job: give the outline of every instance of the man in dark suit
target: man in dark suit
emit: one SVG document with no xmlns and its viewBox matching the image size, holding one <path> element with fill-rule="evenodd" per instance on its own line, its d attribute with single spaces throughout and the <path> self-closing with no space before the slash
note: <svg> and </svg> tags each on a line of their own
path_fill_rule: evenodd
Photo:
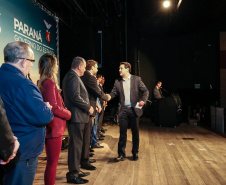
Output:
<svg viewBox="0 0 226 185">
<path fill-rule="evenodd" d="M 129 74 L 131 73 L 131 67 L 130 63 L 126 62 L 121 62 L 120 64 L 119 71 L 121 78 L 117 79 L 112 90 L 110 94 L 111 98 L 119 96 L 119 101 L 118 114 L 120 130 L 120 136 L 118 144 L 118 158 L 116 158 L 116 161 L 123 161 L 125 158 L 125 152 L 127 137 L 127 129 L 129 125 L 132 131 L 133 145 L 132 152 L 133 156 L 133 160 L 138 160 L 139 140 L 139 118 L 143 113 L 142 108 L 146 102 L 149 96 L 149 92 L 145 85 L 142 81 L 140 77 Z M 139 97 L 139 92 L 141 92 L 143 96 Z"/>
<path fill-rule="evenodd" d="M 66 176 L 67 178 L 67 182 L 77 184 L 83 184 L 88 182 L 88 180 L 81 178 L 90 174 L 87 172 L 82 172 L 79 168 L 80 163 L 82 159 L 87 159 L 89 162 L 89 156 L 90 134 L 90 129 L 88 123 L 90 115 L 92 115 L 94 111 L 93 107 L 90 104 L 89 100 L 88 93 L 80 77 L 85 73 L 86 63 L 84 59 L 80 57 L 75 57 L 72 62 L 71 66 L 71 70 L 66 74 L 63 80 L 63 84 L 64 100 L 65 104 L 70 111 L 72 115 L 71 120 L 68 126 L 68 130 L 70 138 L 69 142 L 68 157 L 68 163 L 69 171 Z M 88 150 L 86 149 L 88 144 Z"/>
<path fill-rule="evenodd" d="M 83 77 L 81 77 L 82 80 L 87 90 L 89 95 L 90 105 L 93 106 L 94 110 L 93 117 L 95 117 L 96 113 L 96 106 L 97 98 L 101 99 L 106 100 L 106 101 L 110 99 L 110 96 L 104 93 L 100 88 L 97 83 L 96 75 L 98 70 L 98 64 L 96 61 L 92 60 L 87 60 L 86 70 Z M 88 169 L 86 167 L 85 161 L 81 161 L 81 165 L 84 169 Z M 92 119 L 94 118 L 90 118 L 89 123 L 91 130 L 92 128 Z M 100 148 L 101 146 L 97 144 L 98 145 L 92 147 L 96 148 Z"/>
<path fill-rule="evenodd" d="M 154 118 L 154 121 L 157 126 L 159 123 L 159 100 L 163 98 L 162 92 L 161 89 L 162 83 L 161 81 L 157 81 L 156 85 L 153 89 L 153 97 L 152 110 Z"/>
<path fill-rule="evenodd" d="M 153 90 L 153 93 L 154 99 L 160 100 L 159 99 L 163 98 L 162 91 L 161 90 L 162 82 L 160 81 L 159 80 Z"/>
</svg>

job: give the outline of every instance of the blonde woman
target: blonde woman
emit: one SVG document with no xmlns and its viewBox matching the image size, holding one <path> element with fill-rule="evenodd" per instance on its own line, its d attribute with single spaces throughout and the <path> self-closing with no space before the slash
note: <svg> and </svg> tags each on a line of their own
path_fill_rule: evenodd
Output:
<svg viewBox="0 0 226 185">
<path fill-rule="evenodd" d="M 45 142 L 47 158 L 47 163 L 45 171 L 44 180 L 46 185 L 55 185 L 56 170 L 61 149 L 62 143 L 62 137 L 65 130 L 66 124 L 66 120 L 69 120 L 71 117 L 71 113 L 65 106 L 63 102 L 62 98 L 60 94 L 61 90 L 58 84 L 57 71 L 58 73 L 58 66 L 56 57 L 54 54 L 46 53 L 40 58 L 39 63 L 39 69 L 40 79 L 38 83 L 38 86 L 42 93 L 43 99 L 45 102 L 49 102 L 52 107 L 52 111 L 54 115 L 53 120 L 47 125 L 46 132 L 46 138 Z"/>
</svg>

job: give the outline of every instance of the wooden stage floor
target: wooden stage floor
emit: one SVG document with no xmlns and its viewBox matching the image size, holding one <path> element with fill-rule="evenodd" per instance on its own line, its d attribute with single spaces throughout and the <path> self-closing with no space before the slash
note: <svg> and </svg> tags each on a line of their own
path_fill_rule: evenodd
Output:
<svg viewBox="0 0 226 185">
<path fill-rule="evenodd" d="M 97 160 L 97 162 L 93 164 L 98 168 L 94 171 L 90 171 L 91 174 L 84 178 L 89 180 L 88 185 L 186 185 L 202 185 L 226 185 L 226 138 L 218 135 L 210 131 L 198 126 L 191 126 L 185 125 L 174 128 L 164 127 L 157 127 L 151 124 L 148 119 L 143 119 L 140 124 L 140 142 L 139 161 L 132 161 L 132 156 L 131 152 L 132 142 L 131 130 L 128 130 L 128 135 L 126 151 L 127 159 L 121 162 L 115 162 L 114 159 L 117 155 L 117 144 L 119 136 L 119 129 L 118 125 L 112 125 L 104 126 L 107 130 L 105 134 L 105 139 L 99 143 L 105 147 L 101 149 L 95 149 L 95 154 L 93 158 Z M 58 165 L 56 179 L 56 185 L 66 185 L 66 173 L 68 172 L 67 159 L 67 149 L 61 151 L 61 153 Z M 46 163 L 44 159 L 45 153 L 39 156 L 39 162 L 34 184 L 35 185 L 43 185 L 44 172 Z"/>
</svg>

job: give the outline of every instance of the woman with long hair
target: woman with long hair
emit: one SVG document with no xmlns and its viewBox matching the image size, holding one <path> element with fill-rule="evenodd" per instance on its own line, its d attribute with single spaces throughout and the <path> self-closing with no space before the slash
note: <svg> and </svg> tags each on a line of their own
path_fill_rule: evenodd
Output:
<svg viewBox="0 0 226 185">
<path fill-rule="evenodd" d="M 45 145 L 46 149 L 47 161 L 44 177 L 45 185 L 54 185 L 55 183 L 56 171 L 59 157 L 62 145 L 62 137 L 64 133 L 66 125 L 66 120 L 69 120 L 71 117 L 71 113 L 65 106 L 62 98 L 60 94 L 61 90 L 58 83 L 58 76 L 57 78 L 58 68 L 57 59 L 54 54 L 46 53 L 40 58 L 38 68 L 39 66 L 39 70 L 40 78 L 38 82 L 38 86 L 42 93 L 43 99 L 45 102 L 49 102 L 52 107 L 52 111 L 54 115 L 53 120 L 47 125 L 46 130 L 46 136 Z"/>
</svg>

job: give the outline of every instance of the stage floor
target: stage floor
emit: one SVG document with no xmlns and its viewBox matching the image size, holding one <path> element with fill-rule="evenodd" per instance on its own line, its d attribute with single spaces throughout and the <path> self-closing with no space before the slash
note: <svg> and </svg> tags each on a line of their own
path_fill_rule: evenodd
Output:
<svg viewBox="0 0 226 185">
<path fill-rule="evenodd" d="M 139 161 L 133 161 L 131 152 L 132 148 L 132 139 L 131 130 L 128 130 L 128 134 L 126 151 L 127 159 L 121 162 L 115 162 L 114 159 L 117 155 L 117 146 L 119 135 L 119 125 L 108 125 L 103 127 L 107 130 L 105 134 L 105 139 L 99 143 L 105 147 L 101 149 L 95 149 L 95 154 L 92 158 L 97 160 L 97 162 L 92 164 L 98 168 L 94 171 L 90 171 L 91 174 L 84 178 L 89 180 L 88 185 L 186 185 L 197 185 L 201 184 L 216 185 L 226 185 L 226 138 L 218 135 L 210 131 L 198 126 L 194 126 L 182 125 L 175 128 L 154 126 L 149 119 L 142 119 L 140 125 L 140 138 Z M 67 149 L 61 151 L 60 157 L 57 169 L 56 181 L 56 185 L 66 185 L 66 173 L 68 172 L 67 159 Z M 36 175 L 34 185 L 44 185 L 44 173 L 46 162 L 44 152 L 40 156 Z"/>
</svg>

